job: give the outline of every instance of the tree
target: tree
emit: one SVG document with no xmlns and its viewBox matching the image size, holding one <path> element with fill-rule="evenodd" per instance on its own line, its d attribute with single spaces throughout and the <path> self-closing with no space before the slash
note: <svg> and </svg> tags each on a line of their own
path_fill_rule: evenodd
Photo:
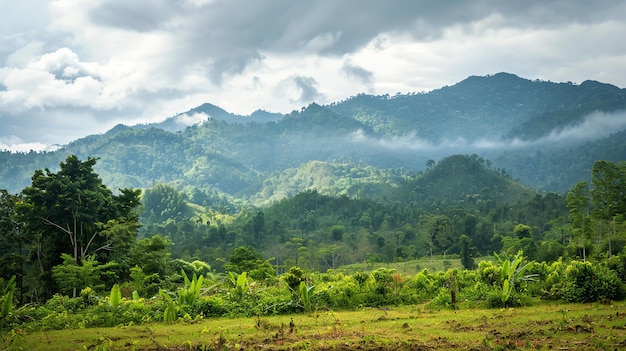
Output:
<svg viewBox="0 0 626 351">
<path fill-rule="evenodd" d="M 27 260 L 24 255 L 23 250 L 26 240 L 23 229 L 23 224 L 16 219 L 16 205 L 23 199 L 18 195 L 13 195 L 4 190 L 0 190 L 0 253 L 4 253 L 0 260 L 0 278 L 8 279 L 13 276 L 16 276 L 16 285 L 20 293 L 18 297 L 21 302 L 22 298 L 24 269 L 24 264 Z"/>
<path fill-rule="evenodd" d="M 166 237 L 159 235 L 155 235 L 149 238 L 145 238 L 138 240 L 132 248 L 130 255 L 131 259 L 130 262 L 133 266 L 137 266 L 141 268 L 142 272 L 148 275 L 156 274 L 160 279 L 164 279 L 169 272 L 170 254 L 171 241 Z"/>
<path fill-rule="evenodd" d="M 346 230 L 344 226 L 340 225 L 335 225 L 331 227 L 331 236 L 333 241 L 340 241 L 342 240 Z"/>
<path fill-rule="evenodd" d="M 448 217 L 444 215 L 439 215 L 425 214 L 420 216 L 419 220 L 422 227 L 422 232 L 426 235 L 430 250 L 430 255 L 434 255 L 435 249 L 439 252 L 447 250 L 454 241 L 453 236 L 453 228 L 452 223 Z"/>
<path fill-rule="evenodd" d="M 622 162 L 618 165 L 608 161 L 601 160 L 595 162 L 592 168 L 592 180 L 593 188 L 590 193 L 593 202 L 596 207 L 597 216 L 603 219 L 609 219 L 616 215 L 626 213 L 626 162 Z"/>
<path fill-rule="evenodd" d="M 260 243 L 261 236 L 264 229 L 265 225 L 264 213 L 262 211 L 258 211 L 254 216 L 252 219 L 252 227 L 254 235 L 254 238 L 257 243 Z"/>
<path fill-rule="evenodd" d="M 63 263 L 52 268 L 52 274 L 59 287 L 60 291 L 66 293 L 72 293 L 72 297 L 76 297 L 78 290 L 89 287 L 95 290 L 100 290 L 106 286 L 102 282 L 102 275 L 112 275 L 116 274 L 112 270 L 116 264 L 115 262 L 109 262 L 103 265 L 99 264 L 94 256 L 90 256 L 82 260 L 79 264 L 75 263 L 73 257 L 67 254 L 62 254 Z"/>
<path fill-rule="evenodd" d="M 276 274 L 274 269 L 268 261 L 262 259 L 262 256 L 251 246 L 241 246 L 236 248 L 230 257 L 229 262 L 224 264 L 225 271 L 239 273 L 248 272 L 248 274 L 251 278 L 259 280 L 274 277 Z"/>
<path fill-rule="evenodd" d="M 32 185 L 22 190 L 23 200 L 16 206 L 16 212 L 29 233 L 46 291 L 43 295 L 53 293 L 50 288 L 54 286 L 50 270 L 63 262 L 62 253 L 69 254 L 73 259 L 75 264 L 81 264 L 88 256 L 98 253 L 98 259 L 102 262 L 110 261 L 111 253 L 124 254 L 128 251 L 128 243 L 134 241 L 138 224 L 138 216 L 135 209 L 139 203 L 140 190 L 121 189 L 119 195 L 115 195 L 105 186 L 97 173 L 93 169 L 98 159 L 89 157 L 84 163 L 73 155 L 60 164 L 60 169 L 56 174 L 48 170 L 36 170 L 32 178 Z M 124 231 L 118 226 L 125 226 Z"/>
<path fill-rule="evenodd" d="M 187 209 L 187 200 L 184 194 L 179 192 L 176 188 L 166 184 L 159 183 L 152 188 L 146 190 L 142 199 L 145 215 L 149 223 L 159 223 L 164 222 L 169 219 L 180 219 Z"/>
<path fill-rule="evenodd" d="M 475 269 L 475 263 L 473 258 L 473 254 L 471 238 L 464 234 L 459 237 L 460 256 L 462 265 L 466 269 Z"/>
<path fill-rule="evenodd" d="M 516 237 L 520 239 L 527 238 L 532 238 L 532 236 L 533 232 L 531 227 L 527 225 L 523 224 L 519 224 L 515 226 L 513 231 L 515 236 Z"/>
<path fill-rule="evenodd" d="M 582 247 L 582 258 L 584 262 L 586 259 L 586 247 L 585 243 L 588 233 L 586 229 L 587 225 L 587 218 L 589 214 L 590 207 L 589 192 L 587 181 L 580 181 L 569 191 L 566 197 L 567 206 L 569 210 L 569 217 L 576 232 L 578 232 L 577 238 L 582 245 L 578 244 Z"/>
<path fill-rule="evenodd" d="M 608 245 L 609 257 L 611 254 L 611 221 L 614 221 L 616 216 L 626 214 L 626 162 L 619 163 L 619 166 L 607 161 L 601 160 L 595 162 L 592 168 L 592 179 L 593 189 L 590 191 L 593 204 L 595 205 L 594 211 L 594 215 L 606 225 L 606 238 Z"/>
</svg>

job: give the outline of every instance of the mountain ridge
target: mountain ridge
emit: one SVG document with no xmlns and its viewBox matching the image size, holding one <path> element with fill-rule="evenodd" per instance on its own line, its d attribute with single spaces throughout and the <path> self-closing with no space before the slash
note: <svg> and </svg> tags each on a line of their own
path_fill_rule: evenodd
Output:
<svg viewBox="0 0 626 351">
<path fill-rule="evenodd" d="M 149 188 L 159 182 L 221 191 L 232 196 L 244 194 L 261 204 L 269 200 L 248 192 L 266 179 L 287 170 L 310 166 L 310 162 L 317 161 L 335 165 L 350 164 L 360 169 L 403 170 L 416 173 L 425 170 L 426 160 L 440 160 L 452 154 L 477 154 L 492 161 L 499 168 L 512 169 L 511 176 L 538 190 L 563 192 L 569 188 L 573 179 L 587 179 L 593 161 L 608 155 L 613 162 L 625 159 L 626 149 L 619 149 L 626 139 L 626 133 L 615 133 L 626 128 L 626 90 L 605 83 L 586 81 L 581 84 L 532 81 L 506 72 L 487 76 L 471 76 L 456 84 L 428 92 L 378 96 L 362 94 L 324 106 L 314 103 L 285 115 L 259 110 L 247 117 L 230 113 L 213 104 L 207 103 L 167 119 L 159 124 L 131 126 L 118 125 L 105 133 L 79 139 L 54 152 L 14 155 L 8 152 L 0 152 L 0 187 L 16 192 L 26 186 L 36 168 L 55 168 L 69 153 L 84 158 L 91 156 L 100 158 L 97 168 L 104 180 L 114 188 L 133 187 Z M 590 121 L 590 125 L 603 128 L 599 134 L 586 138 L 567 138 L 573 127 L 582 136 L 590 128 L 580 123 L 597 111 L 604 113 L 603 118 Z M 551 164 L 560 164 L 560 159 L 567 159 L 570 173 L 562 182 L 545 172 L 559 172 Z M 574 149 L 579 155 L 567 155 Z M 562 139 L 549 136 L 563 134 Z M 533 174 L 541 174 L 545 181 Z M 538 170 L 533 164 L 543 166 Z"/>
</svg>

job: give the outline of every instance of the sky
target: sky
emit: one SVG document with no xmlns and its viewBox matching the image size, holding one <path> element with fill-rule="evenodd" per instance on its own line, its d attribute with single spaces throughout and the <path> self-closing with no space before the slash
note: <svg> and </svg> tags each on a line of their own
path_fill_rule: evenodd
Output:
<svg viewBox="0 0 626 351">
<path fill-rule="evenodd" d="M 285 114 L 314 102 L 325 105 L 360 93 L 389 94 L 429 91 L 459 82 L 469 76 L 509 72 L 524 78 L 577 83 L 592 79 L 626 88 L 626 0 L 537 0 L 517 1 L 487 0 L 390 0 L 386 1 L 360 0 L 141 0 L 24 0 L 0 2 L 0 149 L 16 151 L 46 150 L 88 135 L 103 133 L 119 123 L 128 125 L 157 122 L 208 102 L 236 114 L 247 115 L 258 109 Z"/>
</svg>

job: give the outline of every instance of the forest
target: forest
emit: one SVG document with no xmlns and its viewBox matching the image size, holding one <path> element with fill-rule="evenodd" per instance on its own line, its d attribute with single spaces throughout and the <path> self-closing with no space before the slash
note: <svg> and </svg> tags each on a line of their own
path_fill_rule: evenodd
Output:
<svg viewBox="0 0 626 351">
<path fill-rule="evenodd" d="M 72 155 L 60 164 L 59 171 L 35 170 L 30 185 L 17 194 L 1 191 L 1 243 L 0 280 L 2 330 L 25 326 L 40 330 L 183 321 L 210 317 L 267 316 L 320 310 L 423 303 L 434 308 L 508 307 L 529 305 L 534 301 L 601 302 L 622 300 L 625 296 L 626 266 L 626 162 L 595 161 L 589 183 L 582 179 L 564 195 L 535 192 L 512 180 L 505 171 L 492 168 L 490 162 L 476 155 L 454 155 L 437 162 L 429 162 L 427 172 L 402 176 L 397 185 L 371 197 L 364 194 L 329 196 L 310 189 L 264 207 L 241 206 L 227 207 L 209 194 L 160 183 L 146 190 L 125 188 L 113 193 L 94 170 L 97 158 L 82 160 Z M 444 260 L 445 269 L 431 270 L 419 267 L 420 258 Z M 406 274 L 390 267 L 400 262 L 414 262 L 414 272 Z"/>
</svg>

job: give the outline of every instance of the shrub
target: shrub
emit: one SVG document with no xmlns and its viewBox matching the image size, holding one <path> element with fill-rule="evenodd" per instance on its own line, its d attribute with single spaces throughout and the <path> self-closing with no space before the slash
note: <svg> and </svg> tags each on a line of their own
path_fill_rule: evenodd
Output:
<svg viewBox="0 0 626 351">
<path fill-rule="evenodd" d="M 293 293 L 297 293 L 300 283 L 306 280 L 305 274 L 303 270 L 299 267 L 294 266 L 290 268 L 289 272 L 282 274 L 281 279 L 286 282 L 289 288 Z"/>
<path fill-rule="evenodd" d="M 606 260 L 605 264 L 610 270 L 615 271 L 618 276 L 622 282 L 626 282 L 626 251 L 619 254 L 612 256 Z"/>
<path fill-rule="evenodd" d="M 488 261 L 481 261 L 478 266 L 478 277 L 482 283 L 492 286 L 495 285 L 501 285 L 502 278 L 501 273 L 502 267 L 494 262 Z"/>
<path fill-rule="evenodd" d="M 565 270 L 560 283 L 554 285 L 557 290 L 556 295 L 562 299 L 569 302 L 594 302 L 606 300 L 620 300 L 624 298 L 624 288 L 623 284 L 615 272 L 609 269 L 605 266 L 595 265 L 589 262 L 572 261 Z"/>
<path fill-rule="evenodd" d="M 228 308 L 225 301 L 221 298 L 217 296 L 210 296 L 201 298 L 196 302 L 192 308 L 191 312 L 195 315 L 202 315 L 206 317 L 221 317 L 227 315 L 228 311 Z"/>
<path fill-rule="evenodd" d="M 439 288 L 436 295 L 427 305 L 428 307 L 433 308 L 452 308 L 454 307 L 452 303 L 451 295 L 449 289 L 441 288 Z"/>
</svg>

